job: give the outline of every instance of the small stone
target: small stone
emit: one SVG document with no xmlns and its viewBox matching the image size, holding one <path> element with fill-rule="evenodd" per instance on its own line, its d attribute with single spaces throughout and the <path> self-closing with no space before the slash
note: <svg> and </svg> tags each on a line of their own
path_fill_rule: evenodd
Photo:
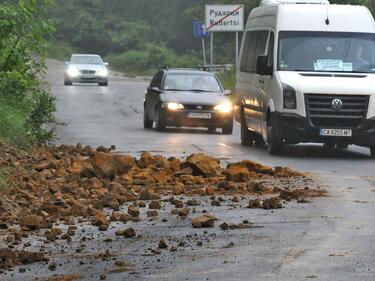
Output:
<svg viewBox="0 0 375 281">
<path fill-rule="evenodd" d="M 136 235 L 136 233 L 134 229 L 133 228 L 129 228 L 125 230 L 124 233 L 124 237 L 129 238 L 135 237 Z"/>
<path fill-rule="evenodd" d="M 151 201 L 151 203 L 149 205 L 149 209 L 161 209 L 162 207 L 161 203 L 159 202 L 161 201 Z"/>
<path fill-rule="evenodd" d="M 201 216 L 199 217 L 193 218 L 192 222 L 192 226 L 195 228 L 210 227 L 214 227 L 214 221 L 217 220 L 214 216 L 206 214 L 206 215 Z"/>
<path fill-rule="evenodd" d="M 224 222 L 224 223 L 221 224 L 220 227 L 222 230 L 228 230 L 229 229 L 229 225 L 228 224 Z"/>
<path fill-rule="evenodd" d="M 53 262 L 48 265 L 48 269 L 51 271 L 55 271 L 57 267 L 56 263 Z"/>
<path fill-rule="evenodd" d="M 164 240 L 162 240 L 164 239 L 160 240 L 158 245 L 159 249 L 167 249 L 168 247 L 168 246 Z"/>
</svg>

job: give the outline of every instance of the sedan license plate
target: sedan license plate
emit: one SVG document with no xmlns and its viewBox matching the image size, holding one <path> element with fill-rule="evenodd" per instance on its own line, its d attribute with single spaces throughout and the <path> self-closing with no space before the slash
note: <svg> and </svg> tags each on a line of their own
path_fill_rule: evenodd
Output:
<svg viewBox="0 0 375 281">
<path fill-rule="evenodd" d="M 191 112 L 187 114 L 188 119 L 189 118 L 196 119 L 211 119 L 211 113 L 201 113 Z"/>
<path fill-rule="evenodd" d="M 352 130 L 350 129 L 320 129 L 320 136 L 326 136 L 343 137 L 351 137 L 352 135 Z"/>
</svg>

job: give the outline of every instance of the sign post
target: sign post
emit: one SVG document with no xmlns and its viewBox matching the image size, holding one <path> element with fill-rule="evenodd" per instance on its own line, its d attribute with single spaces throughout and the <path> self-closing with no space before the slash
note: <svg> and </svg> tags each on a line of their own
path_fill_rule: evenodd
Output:
<svg viewBox="0 0 375 281">
<path fill-rule="evenodd" d="M 244 4 L 234 4 L 232 5 L 205 5 L 205 22 L 206 30 L 211 33 L 211 67 L 213 64 L 213 32 L 236 32 L 236 56 L 235 60 L 236 70 L 238 69 L 239 61 L 239 37 L 238 32 L 242 32 L 244 29 Z"/>
<path fill-rule="evenodd" d="M 193 24 L 194 36 L 197 38 L 201 38 L 202 42 L 203 55 L 204 65 L 206 65 L 207 64 L 206 59 L 205 42 L 204 38 L 209 36 L 209 33 L 207 32 L 203 22 L 199 21 L 195 21 Z"/>
</svg>

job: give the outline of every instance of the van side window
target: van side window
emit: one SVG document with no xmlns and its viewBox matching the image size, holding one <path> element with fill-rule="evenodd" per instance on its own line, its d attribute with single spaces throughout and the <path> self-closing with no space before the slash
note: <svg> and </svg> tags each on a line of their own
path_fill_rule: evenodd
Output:
<svg viewBox="0 0 375 281">
<path fill-rule="evenodd" d="M 273 65 L 274 59 L 273 61 L 274 55 L 274 33 L 272 32 L 271 31 L 270 36 L 268 47 L 268 66 L 273 66 Z"/>
<path fill-rule="evenodd" d="M 246 32 L 245 36 L 245 40 L 240 64 L 240 72 L 255 73 L 256 69 L 256 60 L 259 55 L 264 55 L 266 50 L 267 41 L 269 33 L 270 32 L 265 30 L 263 31 L 250 31 Z"/>
<path fill-rule="evenodd" d="M 162 73 L 161 71 L 157 73 L 154 77 L 152 81 L 151 80 L 150 88 L 156 87 L 161 88 L 161 84 L 163 76 L 163 71 Z"/>
</svg>

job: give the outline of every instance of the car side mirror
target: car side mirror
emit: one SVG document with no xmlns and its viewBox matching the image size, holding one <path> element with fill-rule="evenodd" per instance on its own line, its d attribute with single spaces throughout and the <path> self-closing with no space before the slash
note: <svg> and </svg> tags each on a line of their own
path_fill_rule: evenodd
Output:
<svg viewBox="0 0 375 281">
<path fill-rule="evenodd" d="M 65 61 L 64 64 L 67 65 L 70 63 L 67 61 Z"/>
<path fill-rule="evenodd" d="M 104 62 L 104 66 L 109 66 L 109 63 L 108 62 Z"/>
<path fill-rule="evenodd" d="M 157 93 L 161 93 L 162 92 L 160 88 L 156 87 L 152 87 L 151 90 L 152 91 L 156 92 Z"/>
<path fill-rule="evenodd" d="M 224 90 L 223 94 L 226 96 L 228 96 L 232 94 L 231 90 Z"/>
<path fill-rule="evenodd" d="M 264 56 L 259 56 L 257 57 L 256 70 L 257 74 L 264 76 L 271 76 L 272 74 L 272 66 L 269 66 L 268 64 L 269 58 L 270 57 L 262 55 Z"/>
</svg>

